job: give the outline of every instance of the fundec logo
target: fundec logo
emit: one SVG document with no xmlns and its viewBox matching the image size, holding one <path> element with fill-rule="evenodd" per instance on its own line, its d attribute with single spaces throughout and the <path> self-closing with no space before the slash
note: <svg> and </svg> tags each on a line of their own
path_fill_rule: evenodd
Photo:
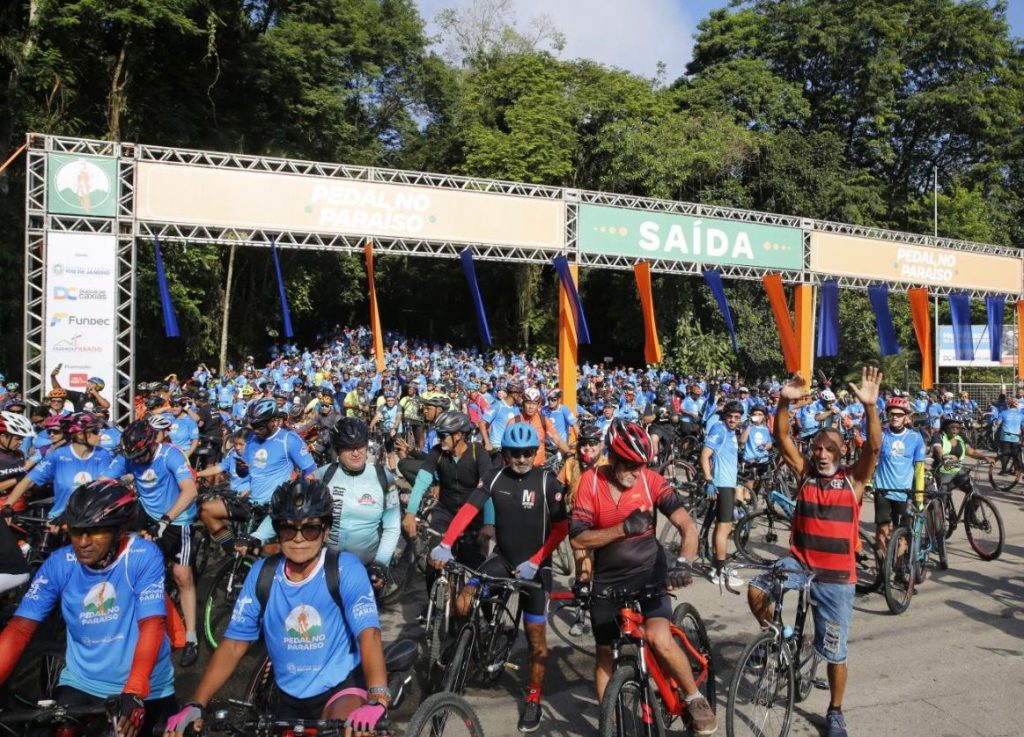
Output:
<svg viewBox="0 0 1024 737">
<path fill-rule="evenodd" d="M 52 314 L 50 323 L 50 327 L 54 327 L 66 322 L 68 326 L 108 326 L 112 323 L 110 318 L 103 318 L 85 317 L 63 312 L 57 312 Z"/>
</svg>

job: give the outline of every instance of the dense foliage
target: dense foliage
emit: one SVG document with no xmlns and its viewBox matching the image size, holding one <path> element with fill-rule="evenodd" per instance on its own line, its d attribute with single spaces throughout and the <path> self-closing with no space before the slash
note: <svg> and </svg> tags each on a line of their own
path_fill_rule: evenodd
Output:
<svg viewBox="0 0 1024 737">
<path fill-rule="evenodd" d="M 509 0 L 480 0 L 470 11 L 445 13 L 440 19 L 447 54 L 436 53 L 412 0 L 19 0 L 0 5 L 0 145 L 9 153 L 32 131 L 478 175 L 735 206 L 930 232 L 932 170 L 939 171 L 941 234 L 1008 245 L 1023 243 L 1024 76 L 1020 43 L 1009 36 L 1004 2 L 965 0 L 736 0 L 699 23 L 692 62 L 679 80 L 646 79 L 587 60 L 561 59 L 559 30 L 536 25 L 528 32 L 514 29 Z M 779 351 L 759 283 L 727 284 L 740 332 L 740 355 L 729 351 L 721 319 L 700 279 L 658 276 L 653 286 L 668 359 L 695 369 L 779 370 Z M 168 246 L 164 250 L 184 337 L 180 342 L 147 339 L 162 336 L 149 248 L 140 248 L 139 367 L 144 373 L 217 354 L 229 248 Z M 453 261 L 379 257 L 378 286 L 384 326 L 423 336 L 471 343 L 477 334 L 461 272 Z M 358 258 L 331 254 L 284 253 L 282 260 L 296 324 L 307 341 L 325 326 L 365 319 L 365 274 Z M 551 269 L 484 263 L 477 267 L 495 335 L 503 345 L 537 347 L 554 345 L 556 280 Z M 637 363 L 642 358 L 639 308 L 630 272 L 591 271 L 582 275 L 583 300 L 596 335 L 589 355 Z M 230 327 L 231 355 L 264 349 L 280 322 L 269 253 L 259 248 L 237 250 Z M 10 276 L 22 273 L 24 168 L 20 161 L 0 178 L 0 267 Z M 823 367 L 837 375 L 878 352 L 865 295 L 849 292 L 841 300 L 844 357 Z M 19 361 L 22 289 L 16 276 L 0 285 L 0 362 L 10 372 Z M 914 346 L 905 304 L 894 302 L 902 345 Z"/>
</svg>

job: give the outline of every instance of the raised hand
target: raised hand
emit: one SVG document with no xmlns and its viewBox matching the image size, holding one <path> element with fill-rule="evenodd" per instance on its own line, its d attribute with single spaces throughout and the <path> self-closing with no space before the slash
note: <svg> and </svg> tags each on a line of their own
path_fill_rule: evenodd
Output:
<svg viewBox="0 0 1024 737">
<path fill-rule="evenodd" d="M 882 380 L 883 374 L 877 367 L 871 366 L 865 366 L 862 370 L 862 377 L 859 386 L 850 382 L 849 387 L 858 400 L 866 406 L 876 406 L 880 391 L 880 385 Z"/>
<path fill-rule="evenodd" d="M 780 392 L 780 396 L 790 401 L 797 401 L 803 398 L 807 393 L 807 383 L 799 371 L 794 373 L 790 379 L 783 383 Z"/>
</svg>

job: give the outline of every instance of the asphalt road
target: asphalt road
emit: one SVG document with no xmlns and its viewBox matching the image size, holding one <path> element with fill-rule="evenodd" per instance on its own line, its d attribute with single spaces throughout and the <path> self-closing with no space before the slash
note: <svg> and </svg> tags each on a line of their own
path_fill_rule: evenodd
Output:
<svg viewBox="0 0 1024 737">
<path fill-rule="evenodd" d="M 851 735 L 945 737 L 1019 737 L 1024 734 L 1024 718 L 1016 711 L 1024 696 L 1024 488 L 1005 493 L 993 492 L 985 484 L 982 488 L 997 504 L 1006 525 L 1006 542 L 1000 559 L 984 563 L 973 553 L 960 526 L 950 541 L 950 569 L 932 572 L 916 591 L 909 610 L 899 617 L 889 614 L 883 597 L 876 593 L 857 599 L 850 638 L 850 673 L 844 708 Z M 592 685 L 593 643 L 589 633 L 573 638 L 563 613 L 551 615 L 548 638 L 550 652 L 544 699 L 544 722 L 535 734 L 557 736 L 596 735 L 598 711 Z M 698 608 L 708 627 L 718 671 L 719 716 L 722 720 L 731 669 L 746 642 L 758 632 L 743 597 L 721 592 L 706 580 L 698 580 L 677 599 L 690 601 Z M 494 689 L 469 688 L 467 698 L 480 717 L 486 737 L 515 736 L 519 704 L 525 683 L 525 640 L 521 637 L 512 659 L 524 665 L 522 671 L 508 671 Z M 796 707 L 790 734 L 798 736 L 823 734 L 828 690 L 814 690 L 806 701 Z M 423 593 L 418 589 L 382 617 L 386 640 L 417 633 L 415 617 L 422 605 Z M 185 697 L 199 670 L 195 668 L 181 678 Z M 245 663 L 231 689 L 244 687 Z M 864 516 L 870 520 L 874 512 L 867 506 Z M 724 721 L 718 734 L 725 735 Z"/>
</svg>

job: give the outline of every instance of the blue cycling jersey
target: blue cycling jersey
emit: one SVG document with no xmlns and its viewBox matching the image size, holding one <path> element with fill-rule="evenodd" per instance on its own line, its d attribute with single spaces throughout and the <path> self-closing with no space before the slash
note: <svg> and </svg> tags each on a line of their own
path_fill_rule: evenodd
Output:
<svg viewBox="0 0 1024 737">
<path fill-rule="evenodd" d="M 915 464 L 926 460 L 926 450 L 923 438 L 919 432 L 904 428 L 899 434 L 887 428 L 882 433 L 882 446 L 875 472 L 873 484 L 876 489 L 886 490 L 890 492 L 887 497 L 896 501 L 907 501 L 907 496 L 905 492 L 913 487 Z"/>
<path fill-rule="evenodd" d="M 381 628 L 372 588 L 366 570 L 355 556 L 343 552 L 338 559 L 341 598 L 345 612 L 340 611 L 328 588 L 323 568 L 326 550 L 315 570 L 302 582 L 291 582 L 284 573 L 285 559 L 279 560 L 265 609 L 261 618 L 256 586 L 260 571 L 268 559 L 259 560 L 247 575 L 225 634 L 228 638 L 248 642 L 262 638 L 269 654 L 278 687 L 292 697 L 302 699 L 318 696 L 345 680 L 361 661 L 358 645 L 359 635 L 368 628 Z"/>
<path fill-rule="evenodd" d="M 129 676 L 139 635 L 138 621 L 149 617 L 166 615 L 164 580 L 165 564 L 164 557 L 155 543 L 131 535 L 122 551 L 108 567 L 98 570 L 79 564 L 70 545 L 55 550 L 42 565 L 16 611 L 17 615 L 41 623 L 59 603 L 63 620 L 67 627 L 66 664 L 60 676 L 59 684 L 69 686 L 97 697 L 103 698 L 122 693 Z M 174 674 L 170 659 L 170 644 L 164 636 L 150 679 L 150 698 L 174 696 Z"/>
<path fill-rule="evenodd" d="M 519 415 L 518 407 L 499 402 L 494 405 L 484 414 L 483 419 L 488 425 L 488 438 L 491 446 L 496 449 L 501 447 L 503 435 L 507 426 L 514 423 Z"/>
<path fill-rule="evenodd" d="M 309 476 L 315 469 L 315 464 L 304 441 L 293 431 L 280 427 L 274 434 L 261 442 L 253 432 L 249 432 L 243 456 L 249 467 L 251 496 L 254 502 L 262 504 L 269 502 L 276 488 L 290 479 L 296 470 L 303 476 Z"/>
<path fill-rule="evenodd" d="M 385 475 L 389 483 L 388 490 L 382 489 L 376 468 L 369 462 L 359 474 L 351 474 L 339 465 L 327 483 L 334 501 L 333 525 L 328 538 L 328 544 L 331 548 L 356 555 L 364 565 L 374 561 L 387 566 L 393 555 L 400 536 L 401 508 L 393 477 L 385 469 Z M 317 478 L 323 479 L 332 463 L 316 469 Z"/>
<path fill-rule="evenodd" d="M 81 457 L 73 450 L 71 445 L 63 445 L 46 454 L 32 469 L 27 475 L 35 485 L 53 484 L 53 503 L 47 517 L 52 520 L 63 513 L 68 499 L 73 491 L 79 486 L 89 483 L 97 479 L 106 471 L 112 459 L 110 452 L 100 447 L 94 448 L 86 457 Z"/>
<path fill-rule="evenodd" d="M 113 453 L 120 443 L 122 431 L 116 427 L 104 427 L 100 432 L 100 447 L 105 449 Z"/>
<path fill-rule="evenodd" d="M 748 432 L 743 455 L 745 461 L 750 462 L 758 463 L 766 461 L 769 456 L 769 451 L 772 441 L 771 433 L 765 425 L 751 425 Z"/>
<path fill-rule="evenodd" d="M 247 494 L 251 491 L 250 482 L 250 477 L 248 473 L 243 477 L 238 474 L 238 465 L 239 457 L 236 451 L 233 449 L 227 452 L 219 464 L 224 473 L 228 474 L 230 489 L 237 494 Z"/>
<path fill-rule="evenodd" d="M 1022 412 L 1017 408 L 1009 408 L 1001 411 L 998 416 L 1000 439 L 1001 442 L 1019 442 L 1021 438 L 1021 434 Z"/>
<path fill-rule="evenodd" d="M 168 434 L 169 441 L 184 453 L 188 452 L 193 442 L 198 440 L 199 434 L 198 424 L 189 415 L 183 414 L 173 419 Z"/>
<path fill-rule="evenodd" d="M 704 445 L 713 451 L 712 459 L 712 481 L 715 486 L 733 488 L 737 486 L 738 446 L 737 434 L 734 430 L 730 430 L 726 424 L 720 421 L 709 428 L 705 438 Z"/>
<path fill-rule="evenodd" d="M 800 437 L 808 437 L 816 433 L 820 426 L 820 424 L 814 416 L 821 411 L 817 402 L 813 402 L 800 408 L 797 412 L 797 418 L 800 428 Z"/>
<path fill-rule="evenodd" d="M 568 443 L 569 441 L 570 428 L 577 424 L 577 418 L 568 407 L 560 404 L 556 409 L 552 410 L 545 406 L 542 411 L 542 415 L 551 419 L 553 427 L 560 438 L 563 442 Z"/>
<path fill-rule="evenodd" d="M 153 459 L 147 463 L 141 464 L 134 461 L 129 461 L 120 455 L 115 455 L 106 471 L 102 475 L 108 478 L 117 479 L 127 474 L 131 474 L 135 480 L 136 491 L 144 511 L 154 520 L 158 520 L 172 508 L 180 493 L 179 482 L 194 478 L 191 466 L 181 451 L 170 443 L 164 443 L 159 445 Z M 194 500 L 171 524 L 186 525 L 194 521 L 196 514 L 196 504 Z"/>
</svg>

